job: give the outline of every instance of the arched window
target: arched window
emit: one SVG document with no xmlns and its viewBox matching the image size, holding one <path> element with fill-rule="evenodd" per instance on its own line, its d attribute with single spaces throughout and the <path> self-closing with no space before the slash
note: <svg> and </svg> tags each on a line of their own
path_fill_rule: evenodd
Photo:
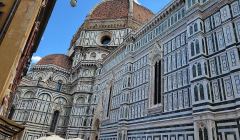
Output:
<svg viewBox="0 0 240 140">
<path fill-rule="evenodd" d="M 76 104 L 84 104 L 85 103 L 85 99 L 82 97 L 81 97 L 77 99 Z"/>
<path fill-rule="evenodd" d="M 204 63 L 205 75 L 209 74 L 207 72 L 207 66 L 205 61 Z"/>
<path fill-rule="evenodd" d="M 92 60 L 96 60 L 96 53 L 94 51 L 92 54 L 91 52 L 90 59 Z"/>
<path fill-rule="evenodd" d="M 84 60 L 86 60 L 86 54 L 84 54 L 83 57 Z"/>
<path fill-rule="evenodd" d="M 191 46 L 191 56 L 194 56 L 195 54 L 194 43 L 192 41 Z"/>
<path fill-rule="evenodd" d="M 193 6 L 196 2 L 196 0 L 192 0 L 192 4 Z"/>
<path fill-rule="evenodd" d="M 110 88 L 109 97 L 108 104 L 107 117 L 109 117 L 110 112 L 110 108 L 111 104 L 110 106 L 111 102 L 112 89 L 112 85 Z"/>
<path fill-rule="evenodd" d="M 45 93 L 44 93 L 40 95 L 39 98 L 39 99 L 47 101 L 51 101 L 51 98 L 49 94 Z"/>
<path fill-rule="evenodd" d="M 84 119 L 84 121 L 83 126 L 87 126 L 87 119 Z"/>
<path fill-rule="evenodd" d="M 86 114 L 89 114 L 89 108 L 86 109 Z"/>
<path fill-rule="evenodd" d="M 208 140 L 208 133 L 206 128 L 204 126 L 204 140 Z"/>
<path fill-rule="evenodd" d="M 213 127 L 212 129 L 212 134 L 213 140 L 215 140 L 215 132 Z"/>
<path fill-rule="evenodd" d="M 207 88 L 208 100 L 210 100 L 210 93 L 209 84 L 207 84 Z"/>
<path fill-rule="evenodd" d="M 38 86 L 42 80 L 42 77 L 39 77 L 37 83 Z"/>
<path fill-rule="evenodd" d="M 50 132 L 55 133 L 55 128 L 56 130 L 57 123 L 59 116 L 59 111 L 55 111 L 53 117 L 52 122 L 50 128 Z"/>
<path fill-rule="evenodd" d="M 94 99 L 94 103 L 96 103 L 97 97 L 97 95 L 95 95 Z"/>
<path fill-rule="evenodd" d="M 191 6 L 191 0 L 188 0 L 188 8 L 192 7 Z"/>
<path fill-rule="evenodd" d="M 196 66 L 194 64 L 192 68 L 193 78 L 197 77 L 196 76 Z"/>
<path fill-rule="evenodd" d="M 200 49 L 199 42 L 197 39 L 195 42 L 196 50 L 196 54 L 199 54 L 200 53 Z"/>
<path fill-rule="evenodd" d="M 154 99 L 154 104 L 160 104 L 161 102 L 161 85 L 160 87 L 161 83 L 161 61 L 157 61 L 159 62 L 156 62 L 154 68 L 155 66 L 155 81 L 154 85 L 155 84 Z"/>
<path fill-rule="evenodd" d="M 67 100 L 66 99 L 62 97 L 59 97 L 55 99 L 54 102 L 57 103 L 64 105 L 65 105 L 67 104 Z"/>
<path fill-rule="evenodd" d="M 127 139 L 124 137 L 126 137 L 124 133 L 123 138 L 123 140 Z"/>
<path fill-rule="evenodd" d="M 190 35 L 194 34 L 193 33 L 193 28 L 194 27 L 190 26 Z"/>
<path fill-rule="evenodd" d="M 8 117 L 8 119 L 12 120 L 13 116 L 15 112 L 15 109 L 12 107 L 10 111 L 10 113 Z"/>
<path fill-rule="evenodd" d="M 195 101 L 199 101 L 198 93 L 198 89 L 197 86 L 194 86 L 194 93 Z"/>
<path fill-rule="evenodd" d="M 128 87 L 131 87 L 130 81 L 131 81 L 130 77 L 128 77 Z"/>
<path fill-rule="evenodd" d="M 199 128 L 199 140 L 203 140 L 203 133 L 201 128 Z"/>
<path fill-rule="evenodd" d="M 198 76 L 201 76 L 202 75 L 201 64 L 199 62 L 197 66 L 198 68 Z"/>
<path fill-rule="evenodd" d="M 205 53 L 205 49 L 204 40 L 202 38 L 202 49 L 203 53 Z"/>
<path fill-rule="evenodd" d="M 103 60 L 106 56 L 106 54 L 103 54 L 101 56 Z"/>
<path fill-rule="evenodd" d="M 200 27 L 201 31 L 203 31 L 203 27 L 201 21 L 200 23 Z"/>
<path fill-rule="evenodd" d="M 198 27 L 196 22 L 194 25 L 194 32 L 197 32 L 198 31 Z M 195 1 L 196 0 L 194 0 L 194 1 Z"/>
<path fill-rule="evenodd" d="M 119 140 L 121 140 L 121 134 L 119 132 Z"/>
<path fill-rule="evenodd" d="M 129 117 L 127 116 L 128 112 L 128 108 L 126 108 L 125 111 L 125 118 Z"/>
<path fill-rule="evenodd" d="M 127 94 L 127 97 L 126 102 L 129 102 L 129 94 Z"/>
<path fill-rule="evenodd" d="M 200 99 L 203 100 L 204 100 L 204 94 L 203 85 L 201 83 L 199 87 L 200 93 Z"/>
<path fill-rule="evenodd" d="M 58 91 L 60 91 L 62 86 L 62 81 L 60 79 L 57 84 L 56 89 Z"/>
<path fill-rule="evenodd" d="M 24 95 L 24 98 L 31 98 L 33 94 L 33 92 L 29 91 L 30 92 L 26 92 Z"/>
</svg>

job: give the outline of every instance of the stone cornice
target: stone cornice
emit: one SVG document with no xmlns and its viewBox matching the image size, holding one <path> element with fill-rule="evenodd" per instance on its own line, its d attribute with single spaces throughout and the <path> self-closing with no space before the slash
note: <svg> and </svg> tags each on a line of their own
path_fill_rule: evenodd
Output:
<svg viewBox="0 0 240 140">
<path fill-rule="evenodd" d="M 171 15 L 172 15 L 173 12 L 177 9 L 178 9 L 178 7 L 184 4 L 184 0 L 173 0 L 162 9 L 150 20 L 141 27 L 135 32 L 135 36 L 133 37 L 138 38 L 140 37 L 144 34 L 152 30 L 149 29 L 151 29 L 157 25 L 161 22 L 162 22 Z"/>
<path fill-rule="evenodd" d="M 62 67 L 51 64 L 47 64 L 49 65 L 36 65 L 32 66 L 30 70 L 32 71 L 36 70 L 40 70 L 53 69 L 54 70 L 63 72 L 67 74 L 70 74 L 70 70 L 63 68 Z"/>
</svg>

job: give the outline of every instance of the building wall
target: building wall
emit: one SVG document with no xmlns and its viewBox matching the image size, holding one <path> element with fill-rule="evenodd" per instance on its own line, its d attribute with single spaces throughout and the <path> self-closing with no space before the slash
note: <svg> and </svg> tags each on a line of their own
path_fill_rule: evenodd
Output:
<svg viewBox="0 0 240 140">
<path fill-rule="evenodd" d="M 185 1 L 177 0 L 173 0 L 165 7 L 152 19 L 135 32 L 125 35 L 123 42 L 116 49 L 110 52 L 106 58 L 101 61 L 93 61 L 88 57 L 83 60 L 81 56 L 88 52 L 95 52 L 90 47 L 88 51 L 84 51 L 84 46 L 77 46 L 70 52 L 74 64 L 69 75 L 69 81 L 68 90 L 58 93 L 64 96 L 68 96 L 72 104 L 68 106 L 69 111 L 69 119 L 66 128 L 58 127 L 56 133 L 66 138 L 80 136 L 86 140 L 94 140 L 97 138 L 101 140 L 198 140 L 206 139 L 211 140 L 239 140 L 239 113 L 238 109 L 239 99 L 240 53 L 239 48 L 240 26 L 240 13 L 238 0 L 198 0 L 189 0 Z M 45 72 L 51 70 L 51 67 L 46 66 L 34 66 L 28 77 L 24 78 L 26 82 L 25 85 L 21 85 L 20 89 L 25 87 L 25 91 L 30 90 L 32 72 L 36 73 L 43 67 Z M 48 132 L 51 121 L 43 125 L 44 132 Z M 73 40 L 88 40 L 80 35 Z M 25 136 L 35 135 L 32 131 L 28 130 Z M 23 111 L 19 102 L 17 102 L 19 111 Z M 43 86 L 41 90 L 46 90 L 47 86 Z M 30 122 L 27 126 L 30 128 L 33 126 Z M 60 133 L 64 128 L 66 133 Z M 39 113 L 34 109 L 33 114 Z M 36 135 L 39 137 L 41 132 Z M 14 116 L 18 116 L 17 112 Z M 79 42 L 72 42 L 79 44 Z"/>
<path fill-rule="evenodd" d="M 0 67 L 1 74 L 0 75 L 0 87 L 1 91 L 0 96 L 0 100 L 2 101 L 6 94 L 9 94 L 9 89 L 11 89 L 11 83 L 15 75 L 17 64 L 19 60 L 25 45 L 35 21 L 37 15 L 42 3 L 42 1 L 38 0 L 30 1 L 26 0 L 22 0 L 19 5 L 15 14 L 10 24 L 1 44 L 0 51 L 1 55 L 0 59 L 2 63 Z M 7 2 L 5 2 L 9 4 L 11 3 Z"/>
<path fill-rule="evenodd" d="M 0 8 L 0 11 L 3 12 L 4 12 L 2 16 L 1 17 L 0 25 L 0 29 L 1 31 L 6 21 L 9 16 L 11 11 L 12 11 L 14 4 L 17 0 L 7 1 L 9 0 L 2 0 L 3 3 L 4 1 L 5 6 Z"/>
</svg>

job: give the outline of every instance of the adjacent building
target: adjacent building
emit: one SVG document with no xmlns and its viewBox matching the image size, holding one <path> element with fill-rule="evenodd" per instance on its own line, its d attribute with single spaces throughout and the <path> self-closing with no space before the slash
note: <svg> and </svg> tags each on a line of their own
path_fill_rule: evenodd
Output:
<svg viewBox="0 0 240 140">
<path fill-rule="evenodd" d="M 72 39 L 67 55 L 59 54 L 52 54 L 45 57 L 32 67 L 27 75 L 22 79 L 9 116 L 15 121 L 26 126 L 25 133 L 23 139 L 33 140 L 43 135 L 55 133 L 65 138 L 80 136 L 86 140 L 239 140 L 240 127 L 239 123 L 240 75 L 239 51 L 240 31 L 239 0 L 173 0 L 156 14 L 130 0 L 104 0 L 97 4 L 90 12 Z"/>
<path fill-rule="evenodd" d="M 56 1 L 57 0 L 50 0 L 52 1 L 44 0 L 31 0 L 33 1 L 25 0 L 1 0 L 0 3 L 0 59 L 1 63 L 0 70 L 0 95 L 1 109 L 0 114 L 4 116 L 8 114 L 9 110 L 8 106 L 13 102 L 12 97 L 14 97 L 16 92 L 17 86 L 20 82 L 22 76 L 26 75 L 31 59 L 32 55 L 36 50 L 40 41 L 51 14 Z"/>
</svg>

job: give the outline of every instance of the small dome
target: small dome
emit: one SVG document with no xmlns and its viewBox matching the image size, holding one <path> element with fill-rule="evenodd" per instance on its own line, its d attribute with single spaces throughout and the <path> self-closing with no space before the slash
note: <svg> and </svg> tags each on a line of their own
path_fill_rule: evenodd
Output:
<svg viewBox="0 0 240 140">
<path fill-rule="evenodd" d="M 52 54 L 47 56 L 46 56 L 40 60 L 37 64 L 38 65 L 43 65 L 54 64 L 54 65 L 62 67 L 62 68 L 71 69 L 72 65 L 72 60 L 67 56 L 63 54 Z"/>
</svg>

